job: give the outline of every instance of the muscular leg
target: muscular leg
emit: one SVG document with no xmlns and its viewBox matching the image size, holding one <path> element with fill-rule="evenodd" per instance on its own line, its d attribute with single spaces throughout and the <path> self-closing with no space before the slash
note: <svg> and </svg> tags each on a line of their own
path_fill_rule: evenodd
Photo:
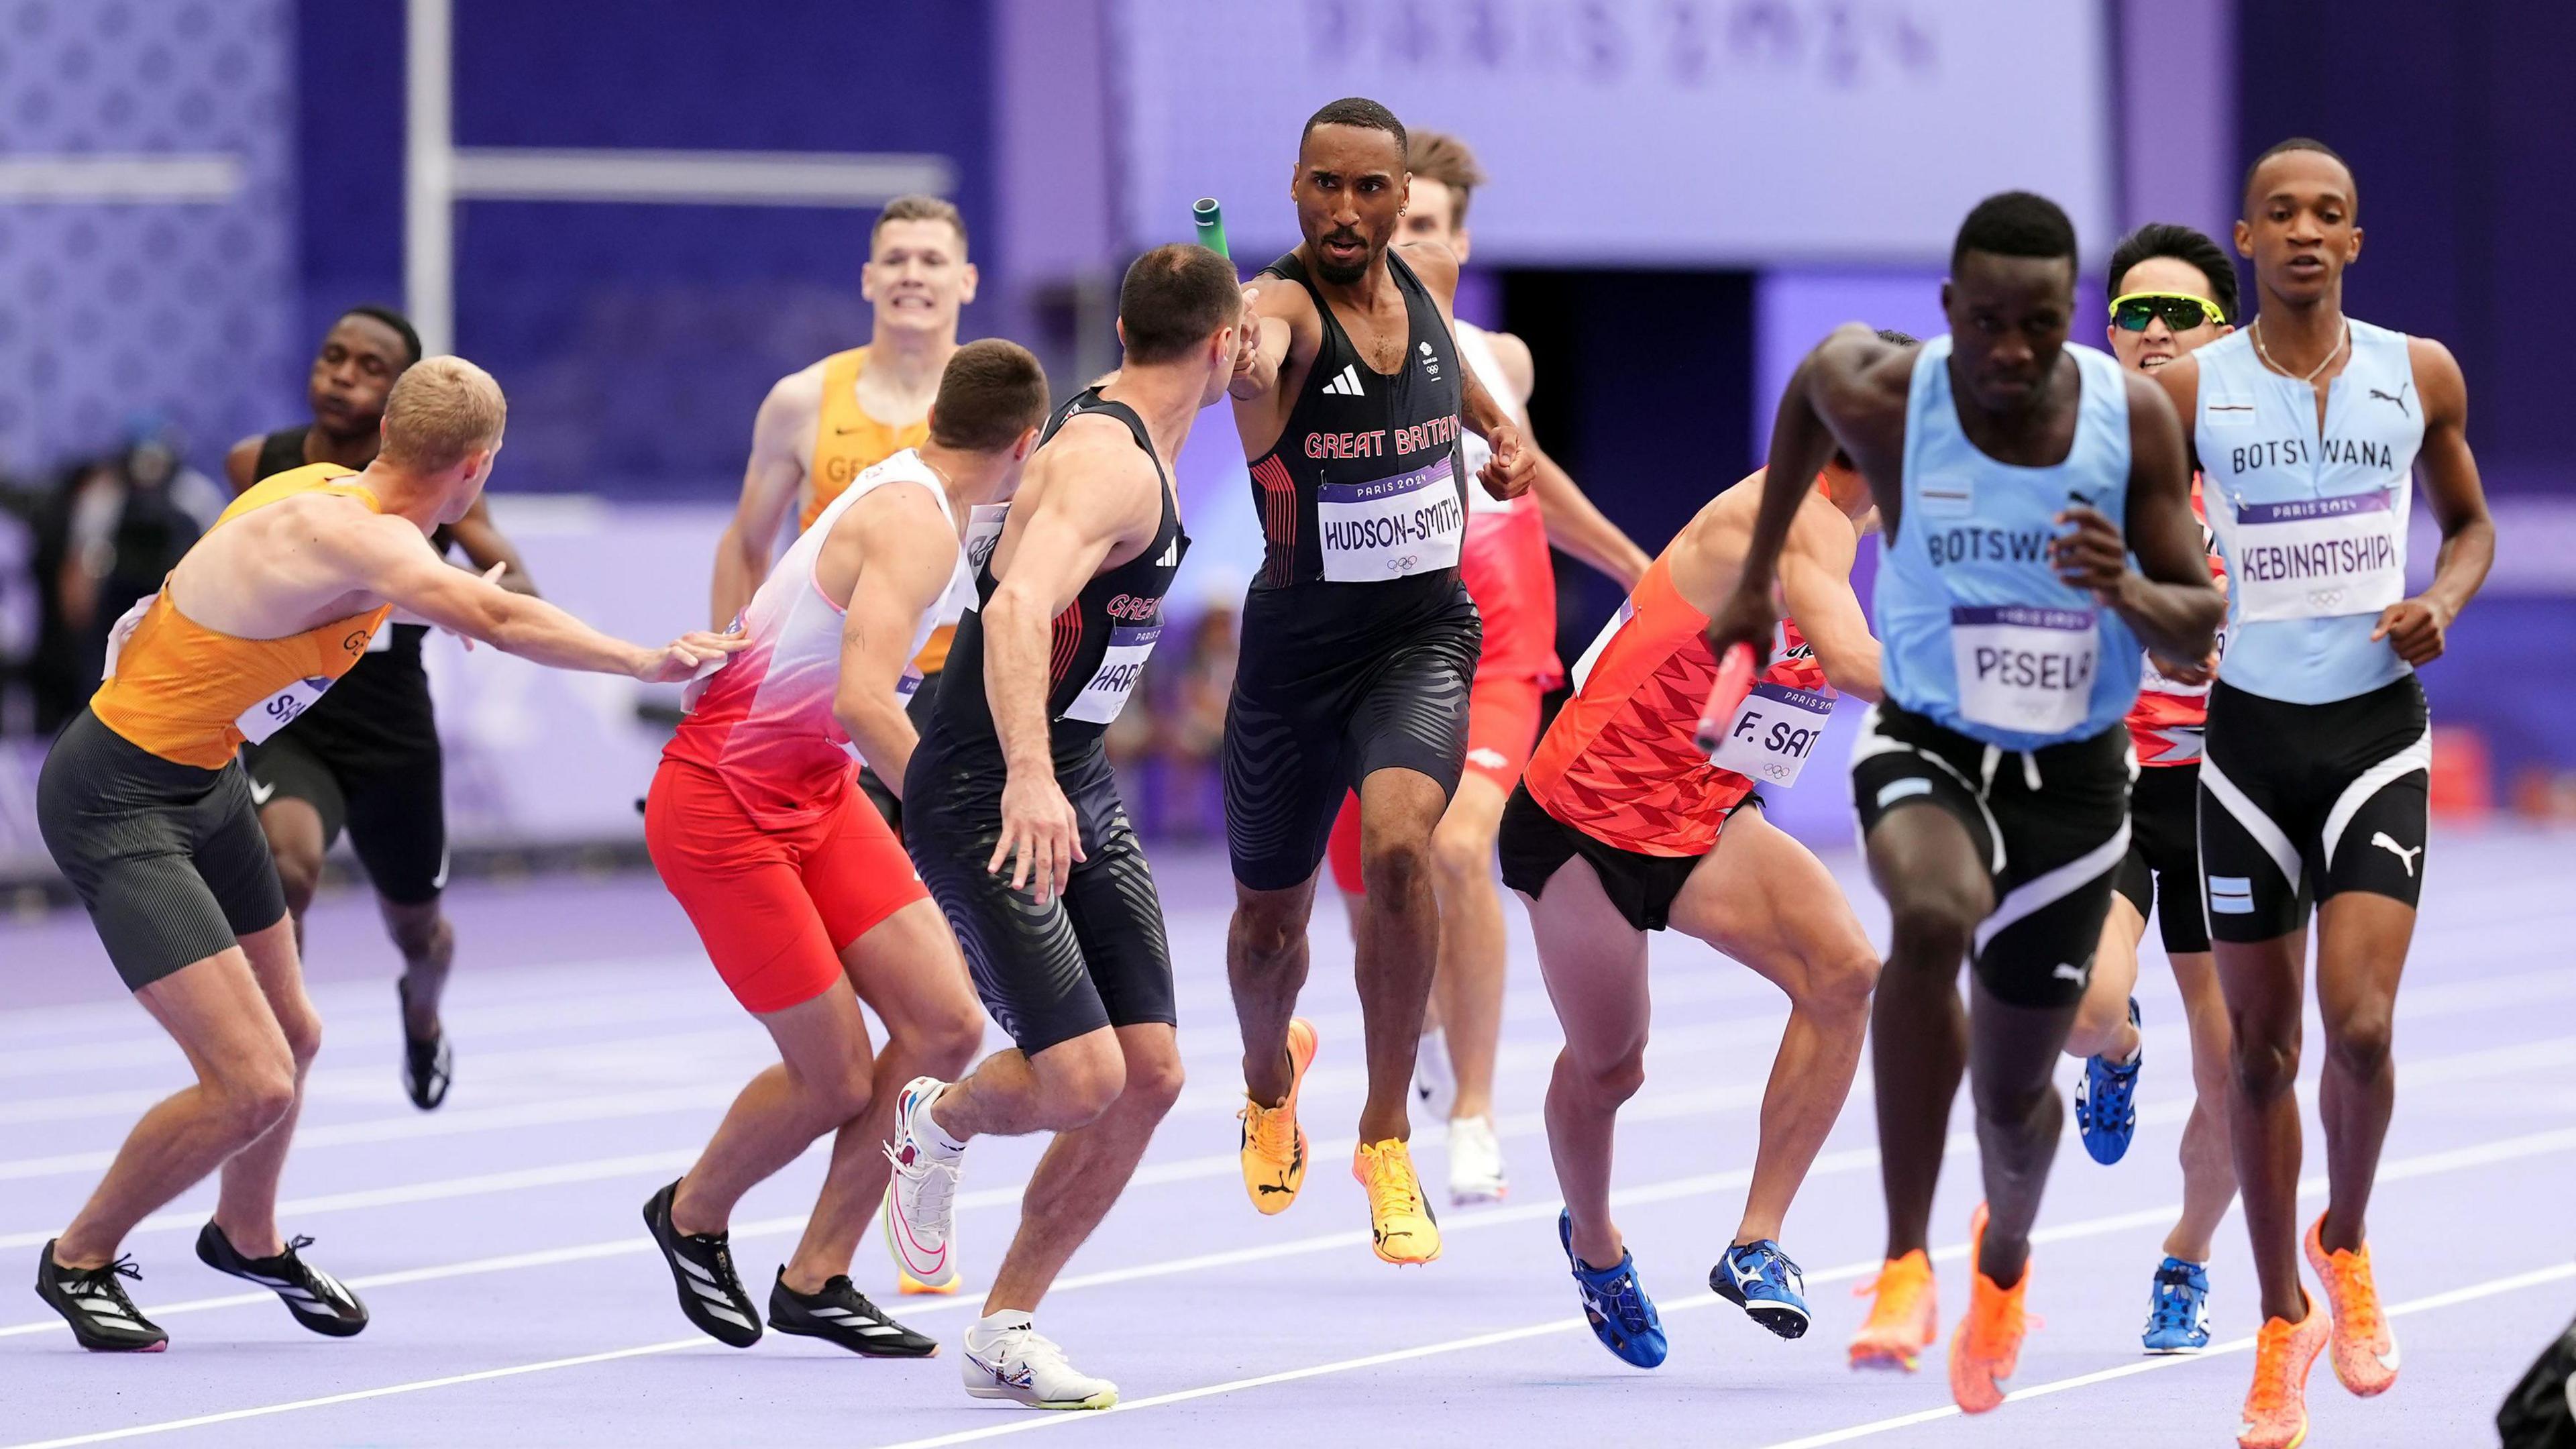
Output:
<svg viewBox="0 0 2576 1449">
<path fill-rule="evenodd" d="M 1757 808 L 1737 812 L 1724 827 L 1715 850 L 1696 867 L 1672 905 L 1670 923 L 1752 968 L 1787 994 L 1792 1010 L 1766 1086 L 1754 1172 L 1735 1244 L 1780 1238 L 1786 1211 L 1844 1104 L 1857 1067 L 1880 963 L 1829 871 L 1801 845 L 1771 824 Z"/>
<path fill-rule="evenodd" d="M 1244 1046 L 1243 1065 L 1247 1096 L 1269 1106 L 1284 1103 L 1293 1076 L 1286 1046 L 1288 1026 L 1309 968 L 1308 926 L 1316 884 L 1312 876 L 1305 883 L 1282 890 L 1260 892 L 1236 883 L 1237 904 L 1229 926 L 1227 947 L 1229 983 Z M 1372 918 L 1365 898 L 1352 902 L 1355 940 L 1360 950 L 1367 950 Z"/>
<path fill-rule="evenodd" d="M 1009 1310 L 1033 1311 L 1072 1253 L 1090 1236 L 1127 1185 L 1157 1126 L 1179 1096 L 1184 1078 L 1173 1027 L 1147 1024 L 1094 1033 L 1078 1041 L 1107 1038 L 1091 1047 L 1118 1069 L 1113 1096 L 1085 1124 L 1061 1132 L 1041 1159 L 1025 1190 L 1021 1224 L 996 1274 L 984 1307 L 986 1315 Z M 947 1094 L 933 1108 L 945 1128 Z M 1075 1043 L 1066 1043 L 1039 1053 L 1038 1062 Z"/>
<path fill-rule="evenodd" d="M 150 1108 L 129 1134 L 105 1176 L 56 1243 L 55 1259 L 65 1267 L 84 1269 L 105 1266 L 133 1227 L 277 1125 L 295 1107 L 297 1060 L 242 947 L 235 946 L 143 987 L 135 996 L 182 1048 L 199 1080 Z M 275 1251 L 272 1243 L 245 1238 L 234 1240 L 244 1252 Z M 283 920 L 271 930 L 280 940 L 290 940 Z"/>
<path fill-rule="evenodd" d="M 1565 1034 L 1546 1095 L 1545 1113 L 1550 1149 L 1563 1198 L 1573 1224 L 1572 1249 L 1584 1263 L 1605 1267 L 1619 1263 L 1624 1248 L 1608 1202 L 1616 1112 L 1642 1085 L 1649 1018 L 1647 937 L 1627 922 L 1607 897 L 1591 864 L 1577 856 L 1555 871 L 1540 898 L 1525 897 L 1546 985 Z"/>
<path fill-rule="evenodd" d="M 1431 851 L 1440 933 L 1431 1001 L 1443 1029 L 1457 1084 L 1453 1118 L 1489 1116 L 1504 997 L 1507 951 L 1500 889 L 1494 874 L 1495 846 L 1507 793 L 1490 778 L 1466 772 L 1433 834 Z"/>
<path fill-rule="evenodd" d="M 2081 1058 L 2103 1055 L 2115 1062 L 2126 1062 L 2139 1046 L 2139 1037 L 2128 1016 L 2128 1002 L 2134 993 L 2139 969 L 2138 948 L 2147 924 L 2129 898 L 2114 892 L 2097 950 L 2093 970 L 2064 1047 L 2066 1056 Z"/>
<path fill-rule="evenodd" d="M 2327 1147 L 2330 1199 L 2320 1238 L 2328 1252 L 2362 1248 L 2366 1210 L 2394 1103 L 2395 1080 L 2390 1054 L 2395 998 L 2415 923 L 2416 909 L 2392 898 L 2362 891 L 2345 891 L 2329 898 L 2319 906 L 2317 992 L 2328 1055 L 2322 1073 L 2320 1109 Z"/>
<path fill-rule="evenodd" d="M 948 1080 L 965 1071 L 983 1037 L 983 1015 L 955 942 L 935 903 L 925 898 L 910 904 L 862 934 L 840 953 L 844 969 L 860 1000 L 876 1011 L 888 1038 L 876 1057 L 865 1110 L 838 1128 L 826 1177 L 802 1238 L 785 1266 L 787 1287 L 799 1293 L 817 1293 L 830 1278 L 845 1273 L 884 1196 L 891 1166 L 881 1147 L 891 1140 L 895 1108 L 903 1086 L 919 1075 Z"/>
<path fill-rule="evenodd" d="M 2179 1152 L 2184 1181 L 2183 1212 L 2165 1242 L 2164 1252 L 2193 1263 L 2209 1261 L 2212 1236 L 2237 1192 L 2227 1119 L 2230 1043 L 2227 1009 L 2209 953 L 2176 953 L 2171 958 L 2190 1033 L 2195 1102 L 2182 1134 Z"/>
<path fill-rule="evenodd" d="M 2029 1237 L 2062 1130 L 2065 1108 L 2052 1074 L 2076 1008 L 2034 1008 L 2003 1003 L 1972 973 L 1973 1008 L 1970 1014 L 1970 1071 L 1988 1216 L 1977 1259 L 1979 1271 L 1998 1287 L 2009 1288 L 2021 1281 L 2028 1259 Z"/>
<path fill-rule="evenodd" d="M 1994 909 L 1992 884 L 1966 827 L 1938 806 L 1906 804 L 1884 815 L 1865 843 L 1873 879 L 1889 904 L 1893 921 L 1890 952 L 1879 979 L 1872 1011 L 1872 1061 L 1888 1227 L 1887 1259 L 1927 1247 L 1928 1221 L 1947 1135 L 1950 1112 L 1968 1058 L 1968 1024 L 1956 981 L 1976 924 Z"/>
<path fill-rule="evenodd" d="M 276 799 L 259 811 L 260 826 L 267 839 L 286 901 L 299 954 L 303 945 L 303 920 L 318 889 L 326 847 L 324 825 L 319 811 L 306 800 L 287 797 Z"/>
<path fill-rule="evenodd" d="M 2308 1306 L 2299 1282 L 2297 1187 L 2304 1147 L 2295 1087 L 2302 1043 L 2305 930 L 2257 943 L 2214 942 L 2214 959 L 2227 1007 L 2233 1045 L 2229 1111 L 2232 1152 L 2260 1289 L 2263 1317 L 2302 1322 Z"/>
<path fill-rule="evenodd" d="M 212 1218 L 236 1247 L 254 1257 L 269 1256 L 285 1248 L 274 1219 L 278 1185 L 300 1111 L 303 1084 L 320 1045 L 321 1022 L 303 987 L 296 936 L 287 919 L 241 938 L 241 945 L 251 971 L 288 1045 L 294 1070 L 294 1090 L 286 1110 L 266 1132 L 227 1161 L 222 1168 L 218 1202 Z"/>
<path fill-rule="evenodd" d="M 1362 782 L 1363 869 L 1369 920 L 1357 957 L 1357 985 L 1363 1014 L 1368 1087 L 1358 1126 L 1361 1142 L 1408 1139 L 1411 1080 L 1438 950 L 1439 915 L 1431 884 L 1430 839 L 1447 802 L 1437 782 L 1413 770 L 1385 767 Z"/>
<path fill-rule="evenodd" d="M 783 1061 L 757 1074 L 737 1096 L 717 1130 L 678 1185 L 670 1210 L 672 1228 L 685 1235 L 726 1232 L 733 1208 L 745 1191 L 797 1158 L 816 1138 L 868 1110 L 871 1055 L 867 1028 L 855 995 L 838 984 L 810 1001 L 757 1016 L 778 1046 Z"/>
<path fill-rule="evenodd" d="M 379 908 L 389 936 L 404 959 L 401 994 L 406 1036 L 419 1041 L 434 1038 L 440 1031 L 440 1006 L 454 956 L 454 932 L 437 896 L 419 903 L 401 903 L 379 896 Z"/>
</svg>

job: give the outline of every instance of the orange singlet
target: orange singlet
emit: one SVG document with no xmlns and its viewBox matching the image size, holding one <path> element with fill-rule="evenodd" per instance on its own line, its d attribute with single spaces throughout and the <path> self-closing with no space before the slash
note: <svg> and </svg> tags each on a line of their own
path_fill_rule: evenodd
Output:
<svg viewBox="0 0 2576 1449">
<path fill-rule="evenodd" d="M 1708 619 L 1679 594 L 1670 578 L 1668 556 L 1659 556 L 1573 672 L 1577 694 L 1563 706 L 1524 770 L 1523 787 L 1548 815 L 1606 844 L 1645 855 L 1691 858 L 1712 850 L 1727 815 L 1754 791 L 1757 781 L 1720 765 L 1694 742 L 1696 726 L 1717 674 L 1716 660 L 1703 635 Z M 1835 698 L 1819 663 L 1793 623 L 1785 619 L 1749 710 L 1765 697 L 1780 701 L 1784 718 L 1821 720 Z M 1793 748 L 1799 763 L 1814 741 L 1807 736 Z"/>
<path fill-rule="evenodd" d="M 799 533 L 812 526 L 823 510 L 863 472 L 902 450 L 920 447 L 930 435 L 928 417 L 900 426 L 886 424 L 867 412 L 858 402 L 856 388 L 870 349 L 863 345 L 824 358 L 823 390 L 812 456 L 798 522 Z M 948 652 L 955 621 L 953 615 L 942 619 L 914 663 L 925 675 L 940 672 Z"/>
<path fill-rule="evenodd" d="M 108 677 L 91 700 L 91 708 L 118 736 L 162 759 L 215 771 L 225 766 L 245 739 L 263 740 L 301 713 L 361 657 L 390 612 L 390 604 L 275 640 L 247 640 L 208 629 L 177 611 L 167 580 L 157 595 L 136 607 L 131 633 L 109 647 Z M 326 492 L 356 499 L 373 512 L 381 512 L 380 501 L 364 489 L 334 482 L 354 473 L 326 462 L 273 475 L 239 496 L 219 516 L 215 528 L 256 509 L 305 493 Z"/>
</svg>

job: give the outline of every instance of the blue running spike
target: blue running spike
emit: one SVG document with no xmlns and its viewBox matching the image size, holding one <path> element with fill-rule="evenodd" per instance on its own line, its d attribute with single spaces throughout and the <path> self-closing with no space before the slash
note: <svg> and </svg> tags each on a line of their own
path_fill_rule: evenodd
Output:
<svg viewBox="0 0 2576 1449">
<path fill-rule="evenodd" d="M 1806 1332 L 1811 1318 L 1803 1294 L 1803 1272 L 1773 1240 L 1766 1239 L 1731 1247 L 1710 1272 L 1711 1291 L 1743 1308 L 1755 1322 L 1784 1339 L 1797 1339 Z"/>
<path fill-rule="evenodd" d="M 2134 1138 L 2137 1122 L 2133 1100 L 2143 1062 L 2142 1042 L 2136 1057 L 2125 1065 L 2115 1064 L 2098 1054 L 2087 1059 L 2084 1078 L 2076 1090 L 2074 1108 L 2081 1137 L 2089 1154 L 2102 1165 L 2120 1162 Z M 2129 1020 L 2134 1028 L 2142 1020 L 2135 997 L 2128 1004 Z"/>
<path fill-rule="evenodd" d="M 1665 1361 L 1669 1347 L 1654 1305 L 1644 1291 L 1634 1269 L 1633 1255 L 1623 1250 L 1620 1262 L 1611 1269 L 1594 1269 L 1576 1258 L 1571 1247 L 1571 1212 L 1560 1211 L 1560 1235 L 1587 1319 L 1600 1342 L 1622 1360 L 1642 1368 L 1655 1368 Z"/>
<path fill-rule="evenodd" d="M 2197 1354 L 2207 1348 L 2210 1338 L 2207 1322 L 2208 1282 L 2205 1265 L 2166 1256 L 2155 1275 L 2151 1293 L 2150 1315 L 2142 1339 L 2144 1350 L 2151 1355 Z"/>
</svg>

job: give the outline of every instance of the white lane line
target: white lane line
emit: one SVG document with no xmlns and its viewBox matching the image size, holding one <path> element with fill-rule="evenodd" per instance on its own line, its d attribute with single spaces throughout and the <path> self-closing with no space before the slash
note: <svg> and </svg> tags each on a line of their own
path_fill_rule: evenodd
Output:
<svg viewBox="0 0 2576 1449">
<path fill-rule="evenodd" d="M 738 1077 L 476 1108 L 450 1108 L 434 1114 L 417 1113 L 299 1127 L 295 1151 L 589 1121 L 679 1113 L 732 1102 L 746 1076 L 764 1066 L 766 1059 L 745 1055 Z M 112 1148 L 0 1161 L 0 1182 L 104 1170 L 115 1157 Z M 1665 1056 L 1722 1042 L 1739 1043 L 1753 1027 L 1741 1020 L 1707 1022 L 1666 1030 L 1657 1043 Z M 1174 1115 L 1220 1110 L 1230 1115 L 1242 1104 L 1240 1087 L 1230 1082 L 1186 1089 Z M 1327 1097 L 1364 1085 L 1365 1068 L 1354 1061 L 1310 1072 L 1307 1089 Z M 1555 1043 L 1507 1043 L 1498 1057 L 1498 1067 L 1528 1067 L 1554 1061 Z M 1764 1021 L 1773 1031 L 1786 1023 L 1786 1011 Z M 649 1060 L 665 1066 L 672 1058 L 657 1049 Z M 1220 1054 L 1229 1065 L 1240 1058 L 1231 1048 Z M 749 1040 L 728 1034 L 709 1034 L 721 1040 Z M 149 1094 L 153 1102 L 169 1093 Z"/>
<path fill-rule="evenodd" d="M 430 1389 L 513 1377 L 527 1374 L 671 1352 L 710 1343 L 703 1335 L 694 1337 L 535 1363 L 479 1371 L 417 1382 L 347 1392 L 286 1403 L 218 1412 L 186 1419 L 25 1443 L 10 1449 L 63 1449 L 144 1435 L 201 1427 Z"/>
<path fill-rule="evenodd" d="M 649 1240 L 639 1235 L 345 1278 L 355 1289 L 518 1271 L 653 1251 Z M 1286 1244 L 1176 1259 L 1149 1272 L 1127 1270 L 1059 1281 L 1058 1288 L 1320 1251 L 1365 1241 L 1365 1234 L 1356 1231 L 1292 1240 Z M 1713 1108 L 1758 1104 L 1760 1083 L 1633 1100 L 1625 1116 L 1633 1121 L 1702 1115 Z M 1239 1170 L 1237 1155 L 1229 1152 L 1146 1166 L 1131 1179 L 1131 1189 L 1229 1175 Z M 1651 1202 L 1748 1184 L 1749 1169 L 1628 1188 L 1615 1199 L 1622 1202 Z M 267 1303 L 272 1295 L 252 1292 L 153 1305 L 147 1310 L 156 1318 Z M 960 1211 L 1016 1207 L 1027 1189 L 1024 1181 L 960 1193 L 955 1204 Z M 696 1155 L 693 1149 L 644 1158 L 614 1159 L 529 1171 L 561 1173 L 564 1181 L 582 1180 L 589 1168 L 641 1167 L 649 1159 L 685 1166 Z M 807 1219 L 800 1215 L 736 1222 L 730 1230 L 735 1241 L 803 1232 Z M 1555 1205 L 1484 1210 L 1450 1225 L 1450 1232 L 1491 1219 L 1514 1223 L 1555 1212 Z M 334 1196 L 356 1198 L 385 1194 L 390 1200 L 415 1201 L 453 1195 L 439 1190 L 470 1178 Z M 1867 1170 L 1878 1161 L 1874 1151 L 1821 1156 L 1810 1175 Z M 156 1215 L 142 1226 L 146 1230 L 196 1230 L 204 1220 L 204 1210 Z M 58 1319 L 0 1325 L 0 1339 L 63 1329 Z M 0 1247 L 37 1246 L 59 1234 L 57 1228 L 0 1237 Z M 280 1203 L 280 1215 L 306 1216 L 331 1197 Z M 1528 1114 L 1502 1136 L 1536 1135 L 1544 1126 L 1537 1114 Z M 1969 1150 L 1974 1138 L 1962 1133 L 1950 1139 L 1953 1150 Z M 1326 1142 L 1322 1151 L 1348 1151 L 1353 1141 Z M 913 1311 L 938 1311 L 945 1303 Z"/>
<path fill-rule="evenodd" d="M 2018 1389 L 2005 1396 L 2008 1404 L 2148 1373 L 2177 1368 L 2221 1355 L 2245 1352 L 2255 1346 L 2255 1337 L 2247 1336 L 2211 1345 L 2200 1354 L 2145 1357 L 2113 1367 Z M 2390 1318 L 2417 1314 L 2576 1278 L 2576 1264 L 2558 1264 L 2465 1286 L 2385 1307 Z M 1955 1405 L 1946 1405 L 1765 1446 L 1769 1449 L 1818 1449 L 1962 1414 Z"/>
<path fill-rule="evenodd" d="M 674 1351 L 706 1341 L 690 1338 L 419 1381 L 18 1445 L 8 1449 L 59 1449 L 352 1402 Z M 1574 1316 L 1384 1353 L 1129 1401 L 1108 1412 L 1130 1411 L 1416 1358 L 1470 1350 L 1584 1327 L 1585 1319 Z M 1076 1276 L 1058 1282 L 1057 1293 L 1194 1272 L 1215 1267 L 1361 1245 L 1366 1235 L 1356 1231 Z M 2383 1170 L 2384 1181 L 2576 1148 L 2575 1128 L 2394 1161 Z M 1612 1193 L 1614 1203 L 1624 1204 L 1688 1196 L 1750 1181 L 1749 1168 Z M 2043 1236 L 2049 1242 L 2164 1224 L 2181 1209 L 2178 1204 L 2055 1227 Z M 894 1445 L 885 1449 L 922 1449 L 1079 1422 L 1090 1416 L 1046 1415 Z M 2576 1265 L 2439 1294 L 2390 1311 L 2417 1311 L 2576 1274 Z M 1553 1214 L 1562 1204 L 1534 1203 L 1465 1217 L 1446 1228 L 1451 1233 Z M 1844 1171 L 1876 1162 L 1874 1149 L 1820 1156 L 1816 1171 Z M 1877 1271 L 1881 1264 L 1873 1261 L 1839 1266 L 1808 1277 L 1812 1285 L 1855 1278 Z M 1722 1301 L 1705 1291 L 1658 1306 L 1666 1315 L 1704 1308 Z M 962 1297 L 910 1310 L 912 1317 L 979 1306 Z M 1968 1245 L 1962 1241 L 1934 1250 L 1936 1260 L 1963 1259 Z M 2321 1195 L 2327 1182 L 2322 1176 L 2301 1183 L 2301 1196 Z M 1929 1411 L 1902 1420 L 1911 1423 L 1946 1415 Z M 2048 1384 L 2021 1393 L 2055 1391 Z M 377 1279 L 345 1280 L 359 1287 Z"/>
</svg>

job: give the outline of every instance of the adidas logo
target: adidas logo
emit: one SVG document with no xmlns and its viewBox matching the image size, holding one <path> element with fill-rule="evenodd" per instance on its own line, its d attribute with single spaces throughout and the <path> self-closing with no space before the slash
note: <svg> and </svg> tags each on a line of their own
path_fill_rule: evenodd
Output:
<svg viewBox="0 0 2576 1449">
<path fill-rule="evenodd" d="M 1321 390 L 1324 394 L 1357 397 L 1366 396 L 1355 365 L 1347 363 L 1340 373 L 1324 384 Z"/>
<path fill-rule="evenodd" d="M 1175 567 L 1179 560 L 1179 543 L 1176 537 L 1155 561 L 1154 567 Z"/>
</svg>

